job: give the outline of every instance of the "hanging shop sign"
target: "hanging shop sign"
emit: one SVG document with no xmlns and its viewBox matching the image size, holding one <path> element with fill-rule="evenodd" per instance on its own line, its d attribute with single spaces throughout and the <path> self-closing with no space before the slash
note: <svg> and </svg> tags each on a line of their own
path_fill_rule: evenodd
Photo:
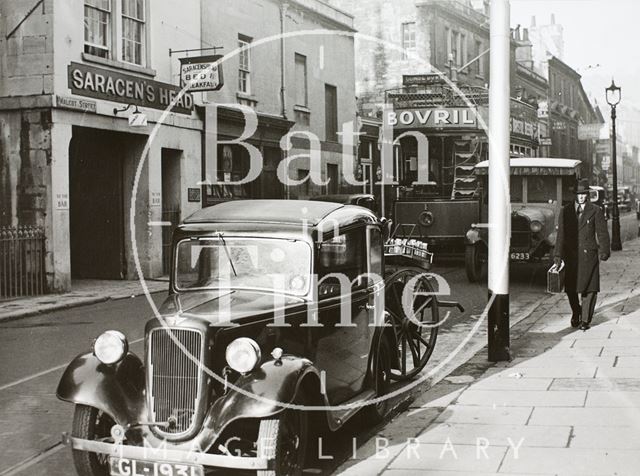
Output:
<svg viewBox="0 0 640 476">
<path fill-rule="evenodd" d="M 438 74 L 421 74 L 417 75 L 403 75 L 403 86 L 417 86 L 438 84 L 442 84 L 446 82 L 443 76 Z"/>
<path fill-rule="evenodd" d="M 180 76 L 180 83 L 182 88 L 187 87 L 190 92 L 215 91 L 221 89 L 224 83 L 222 65 L 217 63 L 222 57 L 222 55 L 211 55 L 207 56 L 180 58 L 181 65 Z"/>
<path fill-rule="evenodd" d="M 431 128 L 444 129 L 477 128 L 477 113 L 475 109 L 467 108 L 421 108 L 414 109 L 387 111 L 385 119 L 387 125 L 397 129 L 410 128 Z"/>
<path fill-rule="evenodd" d="M 511 117 L 510 122 L 510 132 L 513 134 L 524 136 L 530 139 L 536 139 L 538 135 L 537 125 L 528 121 L 521 119 Z"/>
<path fill-rule="evenodd" d="M 68 86 L 75 95 L 83 96 L 163 110 L 169 107 L 174 100 L 179 97 L 171 112 L 190 114 L 193 108 L 193 100 L 189 92 L 179 96 L 181 88 L 174 85 L 142 78 L 132 75 L 72 62 L 68 67 Z"/>
</svg>

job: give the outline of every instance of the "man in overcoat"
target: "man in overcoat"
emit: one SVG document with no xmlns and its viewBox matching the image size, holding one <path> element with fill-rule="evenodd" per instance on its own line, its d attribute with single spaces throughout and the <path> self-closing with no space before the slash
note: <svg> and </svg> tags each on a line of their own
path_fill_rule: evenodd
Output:
<svg viewBox="0 0 640 476">
<path fill-rule="evenodd" d="M 558 266 L 562 259 L 565 263 L 565 289 L 572 311 L 571 326 L 585 330 L 589 330 L 597 298 L 597 293 L 600 289 L 599 268 L 599 260 L 606 261 L 610 255 L 610 241 L 606 222 L 602 209 L 589 201 L 589 186 L 588 181 L 583 179 L 578 184 L 575 201 L 564 206 L 561 210 L 559 217 L 554 261 Z M 578 293 L 582 295 L 582 302 L 579 301 Z"/>
</svg>

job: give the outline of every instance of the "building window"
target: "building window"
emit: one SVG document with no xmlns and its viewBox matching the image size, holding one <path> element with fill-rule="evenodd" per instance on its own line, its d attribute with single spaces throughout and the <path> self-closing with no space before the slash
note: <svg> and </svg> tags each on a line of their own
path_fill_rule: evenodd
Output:
<svg viewBox="0 0 640 476">
<path fill-rule="evenodd" d="M 105 58 L 109 58 L 111 54 L 111 0 L 85 0 L 84 7 L 84 40 L 85 44 L 84 49 L 85 53 Z"/>
<path fill-rule="evenodd" d="M 475 42 L 476 46 L 476 57 L 478 57 L 475 68 L 476 74 L 480 76 L 484 76 L 484 64 L 485 58 L 484 56 L 480 57 L 478 56 L 483 53 L 483 46 L 481 41 L 477 41 Z"/>
<path fill-rule="evenodd" d="M 462 49 L 461 36 L 459 32 L 449 30 L 450 32 L 448 43 L 449 59 L 453 60 L 453 65 L 458 67 L 462 65 Z"/>
<path fill-rule="evenodd" d="M 122 0 L 122 50 L 123 61 L 139 65 L 143 65 L 145 59 L 144 54 L 145 21 L 144 0 Z"/>
<path fill-rule="evenodd" d="M 337 90 L 335 86 L 325 84 L 325 141 L 337 142 L 338 138 L 337 134 L 338 130 L 337 101 Z"/>
<path fill-rule="evenodd" d="M 296 105 L 307 107 L 308 103 L 307 76 L 307 60 L 306 56 L 296 53 L 295 56 L 295 81 Z"/>
<path fill-rule="evenodd" d="M 416 30 L 414 22 L 408 22 L 402 24 L 402 37 L 403 59 L 407 59 L 411 54 L 415 52 L 416 48 Z"/>
<path fill-rule="evenodd" d="M 467 64 L 468 60 L 467 42 L 467 38 L 465 34 L 461 34 L 460 37 L 460 47 L 459 49 L 460 53 L 460 57 L 459 66 L 463 66 Z"/>
<path fill-rule="evenodd" d="M 239 65 L 238 86 L 238 90 L 242 93 L 251 94 L 251 85 L 250 70 L 251 64 L 250 51 L 250 44 L 252 39 L 243 35 L 238 35 L 238 47 L 241 48 L 239 55 Z"/>
</svg>

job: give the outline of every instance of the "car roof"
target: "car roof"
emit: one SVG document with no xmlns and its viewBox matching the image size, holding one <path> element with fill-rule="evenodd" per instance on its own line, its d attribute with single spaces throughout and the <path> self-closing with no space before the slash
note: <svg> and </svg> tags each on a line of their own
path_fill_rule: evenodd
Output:
<svg viewBox="0 0 640 476">
<path fill-rule="evenodd" d="M 346 205 L 334 202 L 303 200 L 236 200 L 225 202 L 199 210 L 185 219 L 184 224 L 220 223 L 253 224 L 272 224 L 295 225 L 305 224 L 309 226 L 317 226 L 328 220 L 340 226 L 358 221 L 375 222 L 376 218 L 372 213 L 362 207 Z"/>
<path fill-rule="evenodd" d="M 516 173 L 525 171 L 522 169 L 545 169 L 549 173 L 553 168 L 558 175 L 564 175 L 573 174 L 576 168 L 581 164 L 580 160 L 573 159 L 534 157 L 529 157 L 525 158 L 510 158 L 510 167 L 512 170 L 516 169 Z M 485 160 L 475 165 L 476 172 L 483 175 L 488 173 L 489 161 Z M 545 175 L 541 170 L 536 171 L 532 170 L 531 174 L 540 174 Z M 555 174 L 546 173 L 546 175 L 553 175 Z"/>
<path fill-rule="evenodd" d="M 310 200 L 315 201 L 322 201 L 338 203 L 348 204 L 355 200 L 364 198 L 369 199 L 375 199 L 374 195 L 362 193 L 358 194 L 337 194 L 323 195 L 315 197 L 310 198 Z"/>
</svg>

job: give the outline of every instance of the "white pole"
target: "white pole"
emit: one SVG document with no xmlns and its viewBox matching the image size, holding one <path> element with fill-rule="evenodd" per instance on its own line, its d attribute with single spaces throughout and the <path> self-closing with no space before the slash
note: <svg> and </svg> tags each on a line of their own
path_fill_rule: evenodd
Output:
<svg viewBox="0 0 640 476">
<path fill-rule="evenodd" d="M 489 208 L 488 216 L 489 230 L 488 261 L 488 283 L 490 304 L 488 318 L 489 332 L 488 353 L 490 361 L 509 360 L 509 277 L 510 219 L 510 195 L 509 186 L 510 170 L 509 166 L 510 122 L 510 8 L 509 0 L 491 0 L 490 8 L 490 79 L 489 102 Z"/>
</svg>

